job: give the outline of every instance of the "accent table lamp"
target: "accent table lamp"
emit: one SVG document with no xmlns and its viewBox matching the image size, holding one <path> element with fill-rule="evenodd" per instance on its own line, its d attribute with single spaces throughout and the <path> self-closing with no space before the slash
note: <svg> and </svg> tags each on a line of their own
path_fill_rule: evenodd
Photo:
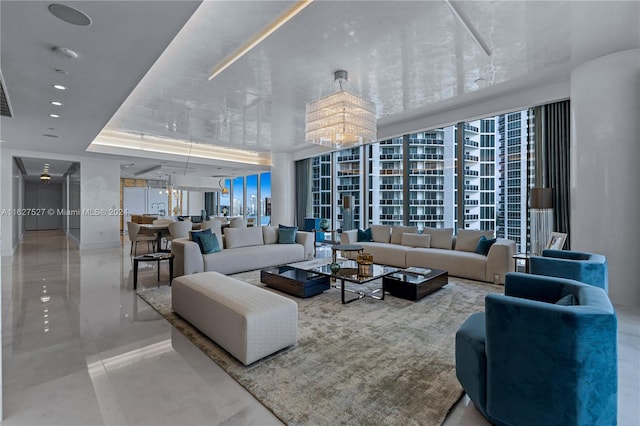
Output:
<svg viewBox="0 0 640 426">
<path fill-rule="evenodd" d="M 531 255 L 541 255 L 547 244 L 553 231 L 553 188 L 532 188 L 530 192 L 530 214 L 531 236 Z"/>
</svg>

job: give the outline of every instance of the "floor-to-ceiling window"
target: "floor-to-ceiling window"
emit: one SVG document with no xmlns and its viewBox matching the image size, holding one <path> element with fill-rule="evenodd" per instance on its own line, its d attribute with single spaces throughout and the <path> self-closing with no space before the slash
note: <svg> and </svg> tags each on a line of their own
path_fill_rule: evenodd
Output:
<svg viewBox="0 0 640 426">
<path fill-rule="evenodd" d="M 258 212 L 259 208 L 258 187 L 258 175 L 250 175 L 246 177 L 246 217 L 257 221 Z"/>
<path fill-rule="evenodd" d="M 223 216 L 227 216 L 231 214 L 231 204 L 230 197 L 231 179 L 224 179 L 224 187 L 220 195 L 220 212 Z"/>
<path fill-rule="evenodd" d="M 260 174 L 260 187 L 259 192 L 260 200 L 260 221 L 261 225 L 269 225 L 271 221 L 271 172 L 270 172 Z"/>
<path fill-rule="evenodd" d="M 244 216 L 245 213 L 244 208 L 244 177 L 237 177 L 233 179 L 232 192 L 232 198 L 233 196 L 232 205 L 232 210 L 231 214 L 234 216 Z"/>
<path fill-rule="evenodd" d="M 332 202 L 332 176 L 331 172 L 332 164 L 332 154 L 327 154 L 313 158 L 311 164 L 311 171 L 312 217 L 321 218 L 332 219 L 332 214 L 331 210 Z"/>
<path fill-rule="evenodd" d="M 369 222 L 375 224 L 395 224 L 402 225 L 404 216 L 403 205 L 403 138 L 396 138 L 369 145 L 367 149 L 368 154 L 367 159 L 369 163 L 368 189 L 369 197 L 368 207 L 369 215 Z"/>
<path fill-rule="evenodd" d="M 312 158 L 312 196 L 313 216 L 317 218 L 333 218 L 335 227 L 346 229 L 350 227 L 364 228 L 371 224 L 409 224 L 422 229 L 426 227 L 495 230 L 498 237 L 505 237 L 516 241 L 519 251 L 526 251 L 527 231 L 527 197 L 532 166 L 528 133 L 533 120 L 525 110 L 424 131 L 368 145 L 335 152 Z M 346 196 L 353 215 L 345 217 L 343 204 Z"/>
</svg>

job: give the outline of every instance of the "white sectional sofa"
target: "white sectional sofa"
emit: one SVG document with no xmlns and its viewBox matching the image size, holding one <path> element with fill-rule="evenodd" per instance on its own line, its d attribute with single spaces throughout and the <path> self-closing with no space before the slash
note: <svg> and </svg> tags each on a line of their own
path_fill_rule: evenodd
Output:
<svg viewBox="0 0 640 426">
<path fill-rule="evenodd" d="M 219 242 L 225 241 L 221 246 L 222 250 L 216 253 L 202 254 L 199 245 L 189 238 L 172 240 L 171 251 L 175 256 L 174 263 L 174 277 L 202 272 L 214 271 L 225 275 L 274 266 L 282 264 L 303 261 L 309 259 L 313 256 L 313 233 L 298 231 L 296 235 L 296 242 L 292 244 L 279 244 L 279 228 L 275 226 L 252 227 L 246 228 L 226 228 L 223 238 L 219 223 L 213 225 L 212 231 L 217 237 Z"/>
<path fill-rule="evenodd" d="M 373 254 L 374 262 L 404 268 L 413 266 L 417 267 L 443 269 L 448 271 L 449 275 L 487 282 L 504 284 L 505 273 L 515 271 L 513 256 L 516 250 L 516 242 L 506 239 L 497 239 L 490 247 L 486 256 L 476 252 L 480 238 L 484 235 L 486 239 L 493 239 L 493 231 L 458 230 L 458 235 L 454 237 L 452 228 L 425 228 L 422 234 L 418 235 L 415 227 L 380 225 L 370 225 L 372 241 L 358 241 L 358 230 L 344 231 L 341 236 L 341 244 L 354 244 L 363 246 L 365 251 Z M 355 258 L 356 253 L 349 253 L 348 257 Z"/>
</svg>

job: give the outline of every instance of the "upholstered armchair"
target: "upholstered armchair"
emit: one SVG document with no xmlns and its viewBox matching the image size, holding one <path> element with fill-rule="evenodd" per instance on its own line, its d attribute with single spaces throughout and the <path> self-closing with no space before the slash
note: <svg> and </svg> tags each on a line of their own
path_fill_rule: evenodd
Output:
<svg viewBox="0 0 640 426">
<path fill-rule="evenodd" d="M 558 277 L 571 279 L 602 288 L 608 293 L 608 279 L 607 262 L 605 256 L 586 252 L 555 250 L 544 250 L 541 256 L 532 256 L 529 261 L 529 272 L 534 274 Z"/>
<path fill-rule="evenodd" d="M 485 313 L 472 314 L 462 325 L 456 335 L 456 373 L 461 385 L 475 405 L 490 422 L 500 425 L 615 425 L 617 421 L 617 319 L 612 305 L 603 289 L 572 280 L 519 273 L 507 273 L 504 295 L 492 294 L 485 297 Z"/>
</svg>

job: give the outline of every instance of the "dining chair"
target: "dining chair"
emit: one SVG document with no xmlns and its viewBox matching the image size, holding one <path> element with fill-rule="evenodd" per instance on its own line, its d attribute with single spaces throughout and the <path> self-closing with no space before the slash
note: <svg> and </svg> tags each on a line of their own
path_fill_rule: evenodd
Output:
<svg viewBox="0 0 640 426">
<path fill-rule="evenodd" d="M 173 240 L 179 238 L 185 238 L 189 236 L 189 233 L 192 229 L 192 221 L 182 221 L 174 222 L 168 225 L 169 233 L 170 235 L 166 236 L 167 246 Z"/>
<path fill-rule="evenodd" d="M 141 228 L 139 224 L 132 222 L 127 222 L 127 227 L 128 233 L 131 243 L 131 247 L 130 254 L 136 255 L 137 251 L 137 243 L 142 241 L 146 241 L 148 246 L 148 252 L 149 250 L 149 242 L 151 242 L 155 251 L 155 244 L 157 236 L 155 233 L 151 234 L 140 233 Z"/>
<path fill-rule="evenodd" d="M 247 227 L 248 221 L 244 219 L 238 218 L 234 218 L 236 219 L 231 220 L 229 227 L 232 228 L 243 228 Z"/>
</svg>

